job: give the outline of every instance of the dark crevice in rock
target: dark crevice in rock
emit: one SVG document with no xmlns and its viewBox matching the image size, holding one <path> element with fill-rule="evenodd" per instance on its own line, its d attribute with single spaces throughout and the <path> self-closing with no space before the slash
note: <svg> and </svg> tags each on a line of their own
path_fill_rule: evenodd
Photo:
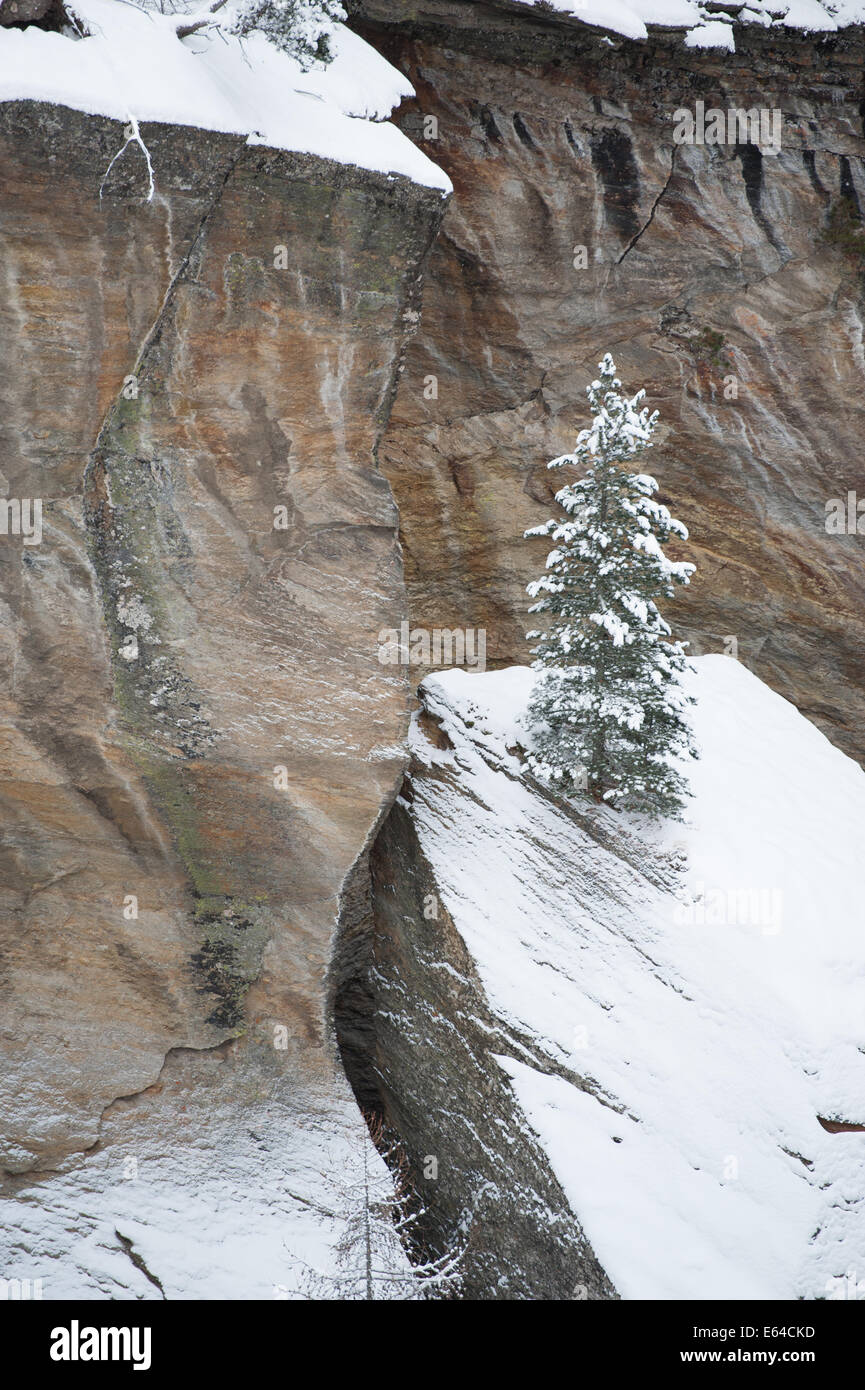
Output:
<svg viewBox="0 0 865 1390">
<path fill-rule="evenodd" d="M 129 1258 L 134 1267 L 140 1271 L 148 1281 L 158 1289 L 164 1300 L 166 1295 L 161 1281 L 148 1268 L 140 1254 L 135 1249 L 132 1240 L 115 1228 L 115 1234 L 122 1248 Z"/>
<path fill-rule="evenodd" d="M 584 157 L 584 152 L 581 148 L 574 134 L 573 128 L 569 120 L 565 120 L 563 126 L 567 142 L 576 157 L 582 161 Z"/>
<path fill-rule="evenodd" d="M 494 144 L 498 144 L 502 143 L 503 138 L 493 115 L 489 107 L 484 105 L 477 106 L 477 114 L 485 135 L 490 142 Z"/>
<path fill-rule="evenodd" d="M 616 233 L 629 242 L 635 240 L 639 234 L 640 226 L 637 211 L 640 191 L 638 171 L 630 138 L 626 132 L 614 127 L 606 127 L 592 137 L 590 146 L 593 166 L 602 183 L 605 218 Z"/>
<path fill-rule="evenodd" d="M 221 201 L 228 183 L 241 156 L 243 146 L 240 146 L 226 166 L 223 176 L 202 216 L 177 269 L 168 286 L 158 313 L 138 352 L 134 372 L 139 379 L 139 385 L 146 370 L 149 353 L 158 342 L 168 319 L 181 283 L 191 271 L 194 277 L 195 257 L 203 245 L 207 230 Z M 146 143 L 146 126 L 141 134 Z M 98 449 L 99 439 L 94 447 Z"/>
<path fill-rule="evenodd" d="M 611 1299 L 617 1296 L 584 1236 L 538 1142 L 517 1105 L 507 1079 L 491 1054 L 502 1053 L 545 1071 L 554 1070 L 530 1040 L 510 1030 L 490 1011 L 472 959 L 442 902 L 432 871 L 420 848 L 410 816 L 411 780 L 407 782 L 367 853 L 357 863 L 343 894 L 339 941 L 334 956 L 333 1019 L 343 1063 L 359 1104 L 407 1159 L 409 1180 L 425 1206 L 421 1235 L 427 1249 L 441 1255 L 468 1232 L 462 1297 L 470 1299 Z"/>
<path fill-rule="evenodd" d="M 763 179 L 763 157 L 758 147 L 750 143 L 736 143 L 735 152 L 740 161 L 747 199 L 753 215 L 765 232 L 769 236 L 761 206 Z"/>
<path fill-rule="evenodd" d="M 764 175 L 763 170 L 763 155 L 758 146 L 751 143 L 736 143 L 735 152 L 741 165 L 747 200 L 753 216 L 755 220 L 772 246 L 785 261 L 790 259 L 790 252 L 777 236 L 762 208 L 762 199 Z"/>
<path fill-rule="evenodd" d="M 524 119 L 520 113 L 515 112 L 512 119 L 515 132 L 523 145 L 532 150 L 536 150 L 537 146 L 530 133 Z"/>
<path fill-rule="evenodd" d="M 852 176 L 849 158 L 843 154 L 839 161 L 839 193 L 841 198 L 848 201 L 855 207 L 857 215 L 861 218 L 861 207 Z"/>
<path fill-rule="evenodd" d="M 372 901 L 368 846 L 354 866 L 343 887 L 341 898 L 337 941 L 332 960 L 330 986 L 330 1009 L 341 1059 L 361 1111 L 366 1115 L 384 1119 L 384 1104 L 374 1062 L 376 1047 L 375 998 L 371 974 L 372 956 Z"/>
<path fill-rule="evenodd" d="M 816 169 L 815 150 L 805 148 L 802 152 L 804 165 L 808 173 L 812 187 L 824 205 L 828 204 L 831 196 L 819 178 Z"/>
<path fill-rule="evenodd" d="M 368 834 L 362 850 L 341 886 L 339 898 L 339 913 L 326 986 L 326 1013 L 332 1029 L 332 1041 L 337 1047 L 362 1112 L 372 1117 L 381 1117 L 381 1104 L 377 1086 L 368 1074 L 368 1060 L 373 1051 L 372 998 L 367 977 L 372 913 L 371 887 L 369 863 L 371 851 L 401 789 L 404 779 L 404 769 L 400 773 Z"/>
<path fill-rule="evenodd" d="M 421 222 L 412 239 L 412 254 L 403 277 L 395 327 L 397 350 L 393 360 L 391 374 L 376 414 L 377 433 L 373 446 L 373 457 L 378 464 L 378 450 L 390 417 L 404 370 L 409 347 L 420 320 L 426 264 L 437 238 L 448 204 L 448 198 L 426 193 L 426 226 Z M 423 209 L 423 193 L 418 200 Z"/>
</svg>

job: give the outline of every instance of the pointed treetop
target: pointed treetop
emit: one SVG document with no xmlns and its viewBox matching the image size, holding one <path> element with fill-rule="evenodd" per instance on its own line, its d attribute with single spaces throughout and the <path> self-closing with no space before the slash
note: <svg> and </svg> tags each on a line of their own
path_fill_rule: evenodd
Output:
<svg viewBox="0 0 865 1390">
<path fill-rule="evenodd" d="M 621 386 L 621 382 L 616 376 L 616 370 L 615 363 L 610 353 L 608 351 L 598 365 L 602 377 L 612 378 L 612 385 L 617 388 Z"/>
</svg>

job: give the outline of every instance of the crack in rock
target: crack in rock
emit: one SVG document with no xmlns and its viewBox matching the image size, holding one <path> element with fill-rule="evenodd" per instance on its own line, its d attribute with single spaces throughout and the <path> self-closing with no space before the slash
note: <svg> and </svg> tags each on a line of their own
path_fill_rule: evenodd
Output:
<svg viewBox="0 0 865 1390">
<path fill-rule="evenodd" d="M 650 226 L 653 220 L 658 207 L 668 190 L 674 174 L 676 165 L 676 146 L 671 146 L 671 161 L 670 170 L 665 183 L 655 199 L 646 222 L 631 239 L 616 262 L 619 266 Z"/>
<path fill-rule="evenodd" d="M 115 1228 L 115 1234 L 123 1250 L 127 1255 L 134 1266 L 144 1275 L 146 1279 L 158 1289 L 163 1299 L 167 1298 L 161 1281 L 148 1268 L 141 1255 L 137 1252 L 131 1239 Z"/>
</svg>

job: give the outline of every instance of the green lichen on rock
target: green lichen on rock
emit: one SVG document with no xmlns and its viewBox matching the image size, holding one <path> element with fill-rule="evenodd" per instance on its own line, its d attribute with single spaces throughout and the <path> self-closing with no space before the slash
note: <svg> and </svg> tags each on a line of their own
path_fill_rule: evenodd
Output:
<svg viewBox="0 0 865 1390">
<path fill-rule="evenodd" d="M 210 847 L 202 828 L 200 802 L 190 781 L 188 769 L 178 760 L 170 760 L 156 755 L 152 749 L 136 741 L 131 747 L 161 817 L 171 830 L 176 850 L 183 863 L 196 899 L 223 899 L 225 885 L 221 866 L 213 861 Z"/>
<path fill-rule="evenodd" d="M 127 728 L 169 750 L 198 757 L 214 739 L 202 710 L 203 702 L 170 653 L 171 617 L 164 598 L 167 574 L 182 579 L 191 558 L 191 548 L 174 503 L 174 486 L 170 461 L 154 458 L 147 446 L 148 394 L 142 390 L 134 400 L 119 396 L 87 471 L 85 504 L 92 560 L 101 582 L 103 608 L 112 650 L 115 696 Z"/>
<path fill-rule="evenodd" d="M 204 978 L 198 992 L 216 995 L 218 1002 L 206 1021 L 217 1027 L 231 1030 L 236 1034 L 244 1031 L 244 1002 L 247 991 L 260 973 L 262 955 L 269 936 L 269 930 L 260 909 L 228 899 L 210 897 L 196 902 L 195 917 L 203 935 L 201 949 L 192 955 L 192 963 Z"/>
<path fill-rule="evenodd" d="M 156 457 L 149 445 L 149 392 L 141 388 L 132 399 L 119 395 L 90 462 L 85 482 L 85 506 L 91 558 L 98 577 L 110 649 L 115 702 L 120 715 L 122 740 L 141 774 L 155 808 L 168 831 L 187 876 L 194 903 L 192 917 L 201 943 L 190 959 L 201 980 L 199 991 L 217 1000 L 206 1022 L 234 1035 L 244 1030 L 244 998 L 257 976 L 272 924 L 264 902 L 240 903 L 229 890 L 229 870 L 214 846 L 206 822 L 206 791 L 200 780 L 203 758 L 216 739 L 203 710 L 204 701 L 170 652 L 178 621 L 167 605 L 191 559 L 191 548 L 175 500 L 171 461 Z"/>
<path fill-rule="evenodd" d="M 692 341 L 692 349 L 698 360 L 708 361 L 717 366 L 728 367 L 732 365 L 727 357 L 725 347 L 726 340 L 723 334 L 705 325 L 701 331 Z"/>
</svg>

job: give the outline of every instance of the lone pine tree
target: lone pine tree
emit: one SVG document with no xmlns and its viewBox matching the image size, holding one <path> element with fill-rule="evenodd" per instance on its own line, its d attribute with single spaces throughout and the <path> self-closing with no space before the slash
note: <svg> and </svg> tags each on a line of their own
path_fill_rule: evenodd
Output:
<svg viewBox="0 0 865 1390">
<path fill-rule="evenodd" d="M 658 415 L 641 406 L 644 390 L 630 399 L 621 395 L 614 362 L 608 353 L 587 393 L 593 417 L 591 427 L 580 432 L 573 452 L 550 461 L 549 468 L 571 466 L 584 472 L 578 481 L 566 484 L 555 497 L 566 516 L 527 530 L 526 536 L 548 536 L 554 543 L 543 576 L 528 586 L 529 596 L 538 598 L 529 611 L 548 616 L 547 630 L 529 632 L 528 639 L 538 639 L 533 667 L 541 672 L 528 710 L 534 744 L 527 757 L 532 772 L 569 794 L 585 789 L 597 800 L 659 816 L 680 817 L 688 788 L 671 755 L 697 755 L 685 713 L 694 700 L 684 693 L 679 679 L 688 666 L 685 652 L 654 602 L 688 582 L 695 565 L 668 560 L 662 547 L 671 535 L 687 539 L 687 529 L 653 498 L 659 487 L 653 476 L 631 470 L 635 459 L 651 446 Z"/>
</svg>

